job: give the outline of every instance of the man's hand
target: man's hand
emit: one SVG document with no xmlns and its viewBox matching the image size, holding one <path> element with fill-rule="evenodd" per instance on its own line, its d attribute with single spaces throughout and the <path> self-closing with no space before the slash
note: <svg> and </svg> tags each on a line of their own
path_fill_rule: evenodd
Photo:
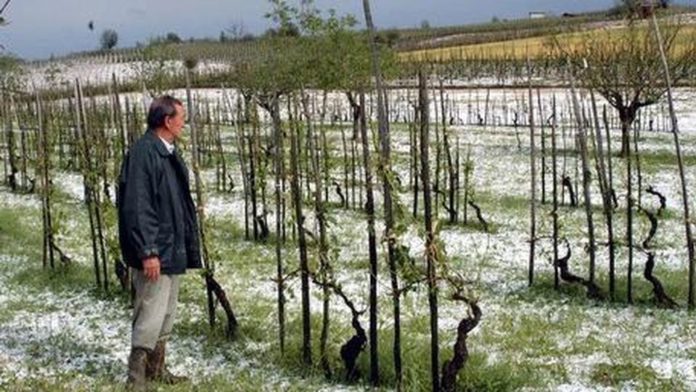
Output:
<svg viewBox="0 0 696 392">
<path fill-rule="evenodd" d="M 143 271 L 145 276 L 149 281 L 154 282 L 158 280 L 160 273 L 160 260 L 158 256 L 153 256 L 143 260 Z"/>
</svg>

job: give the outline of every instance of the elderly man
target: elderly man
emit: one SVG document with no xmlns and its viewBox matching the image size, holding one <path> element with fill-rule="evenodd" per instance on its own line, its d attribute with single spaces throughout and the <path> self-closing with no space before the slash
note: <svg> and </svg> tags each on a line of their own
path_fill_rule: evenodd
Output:
<svg viewBox="0 0 696 392">
<path fill-rule="evenodd" d="M 190 192 L 187 167 L 174 146 L 175 140 L 181 135 L 185 122 L 185 112 L 182 102 L 170 96 L 164 96 L 154 100 L 150 107 L 147 120 L 148 130 L 130 149 L 121 167 L 117 202 L 121 251 L 126 262 L 131 268 L 136 293 L 132 327 L 131 351 L 128 362 L 128 383 L 134 390 L 145 390 L 148 381 L 153 380 L 170 384 L 185 381 L 185 378 L 172 375 L 164 366 L 166 342 L 170 335 L 174 321 L 181 275 L 191 268 L 201 268 L 196 210 Z"/>
</svg>

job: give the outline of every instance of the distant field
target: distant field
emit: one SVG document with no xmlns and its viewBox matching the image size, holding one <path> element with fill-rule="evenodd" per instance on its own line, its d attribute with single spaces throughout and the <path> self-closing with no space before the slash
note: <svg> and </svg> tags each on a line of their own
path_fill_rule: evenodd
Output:
<svg viewBox="0 0 696 392">
<path fill-rule="evenodd" d="M 591 30 L 602 24 L 620 23 L 623 18 L 622 12 L 614 8 L 605 10 L 578 14 L 563 14 L 566 16 L 555 16 L 551 15 L 545 18 L 537 19 L 524 18 L 511 20 L 495 20 L 491 22 L 467 25 L 398 30 L 399 38 L 394 48 L 401 52 L 452 47 L 547 36 L 551 34 L 566 33 Z M 674 5 L 669 10 L 659 10 L 659 17 L 668 17 L 676 15 L 693 15 L 696 10 L 695 6 L 682 6 Z"/>
<path fill-rule="evenodd" d="M 603 13 L 596 13 L 570 18 L 551 17 L 542 19 L 524 19 L 459 26 L 398 30 L 399 38 L 395 47 L 399 51 L 426 50 L 468 45 L 545 36 L 553 33 L 577 31 L 583 30 L 588 23 L 597 22 L 607 22 L 609 17 Z"/>
<path fill-rule="evenodd" d="M 551 35 L 470 45 L 463 45 L 444 48 L 410 51 L 399 54 L 403 60 L 431 60 L 446 61 L 452 59 L 472 58 L 495 59 L 511 58 L 518 59 L 525 59 L 528 53 L 531 58 L 540 58 L 548 55 L 550 45 L 555 38 L 566 48 L 577 46 L 586 39 L 597 40 L 601 39 L 618 38 L 627 32 L 626 28 L 615 28 L 608 29 L 598 29 L 590 31 L 559 34 L 555 36 Z M 678 50 L 686 50 L 696 37 L 696 25 L 691 24 L 683 28 L 679 33 L 677 45 Z"/>
</svg>

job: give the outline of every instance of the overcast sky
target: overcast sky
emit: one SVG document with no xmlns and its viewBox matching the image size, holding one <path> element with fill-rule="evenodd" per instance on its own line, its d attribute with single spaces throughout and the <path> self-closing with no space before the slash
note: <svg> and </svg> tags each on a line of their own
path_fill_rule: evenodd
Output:
<svg viewBox="0 0 696 392">
<path fill-rule="evenodd" d="M 154 36 L 174 32 L 185 39 L 191 37 L 218 37 L 221 30 L 235 23 L 243 23 L 247 31 L 257 34 L 271 26 L 263 16 L 270 8 L 266 0 L 32 0 L 13 0 L 3 15 L 11 23 L 0 29 L 0 43 L 9 51 L 27 59 L 47 58 L 52 54 L 61 55 L 73 52 L 98 48 L 100 33 L 107 28 L 114 28 L 119 34 L 119 47 L 128 47 Z M 501 19 L 526 17 L 529 11 L 544 11 L 557 14 L 605 8 L 614 4 L 616 0 L 371 0 L 375 21 L 378 28 L 418 26 L 425 19 L 433 26 L 454 25 L 488 21 L 495 16 Z M 363 23 L 362 2 L 358 0 L 315 0 L 317 7 L 323 10 L 334 8 L 341 14 L 352 13 Z M 684 4 L 696 4 L 696 0 L 679 0 Z M 90 31 L 87 26 L 89 21 L 94 21 L 94 31 Z M 297 4 L 300 0 L 287 0 Z"/>
</svg>

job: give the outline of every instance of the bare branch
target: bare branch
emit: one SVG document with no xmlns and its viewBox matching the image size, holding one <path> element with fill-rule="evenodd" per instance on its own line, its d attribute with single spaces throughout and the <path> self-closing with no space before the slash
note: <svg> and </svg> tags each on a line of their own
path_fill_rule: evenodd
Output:
<svg viewBox="0 0 696 392">
<path fill-rule="evenodd" d="M 11 1 L 12 0 L 6 0 L 4 4 L 0 10 L 0 15 L 2 15 L 2 14 L 8 6 Z"/>
</svg>

